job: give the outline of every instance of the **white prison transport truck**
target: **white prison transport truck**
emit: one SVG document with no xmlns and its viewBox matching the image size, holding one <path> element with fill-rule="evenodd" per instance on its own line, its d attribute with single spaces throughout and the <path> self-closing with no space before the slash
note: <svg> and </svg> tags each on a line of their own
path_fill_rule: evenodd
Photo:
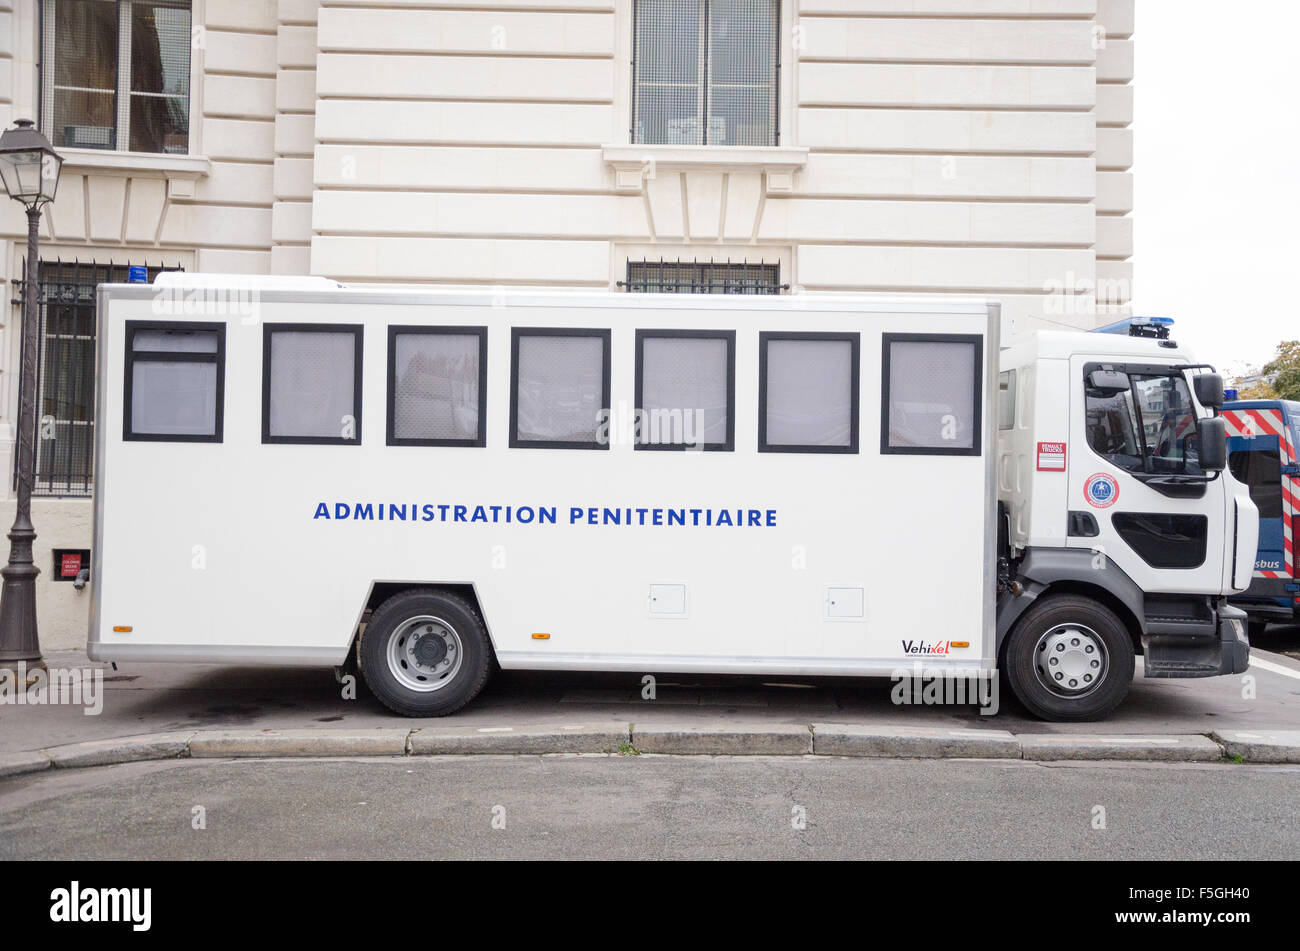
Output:
<svg viewBox="0 0 1300 951">
<path fill-rule="evenodd" d="M 1224 434 L 1213 408 L 1222 381 L 1167 342 L 1090 334 L 1040 334 L 999 354 L 997 304 L 949 300 L 353 289 L 322 280 L 161 275 L 155 284 L 100 287 L 93 607 L 88 650 L 94 660 L 345 666 L 354 660 L 377 697 L 401 715 L 446 715 L 473 699 L 494 669 L 884 676 L 1003 672 L 1032 712 L 1053 720 L 1103 717 L 1125 697 L 1141 650 L 1148 675 L 1192 677 L 1243 671 L 1249 654 L 1239 613 L 1223 597 L 1247 586 L 1256 542 L 1255 511 L 1243 487 L 1224 472 Z"/>
</svg>

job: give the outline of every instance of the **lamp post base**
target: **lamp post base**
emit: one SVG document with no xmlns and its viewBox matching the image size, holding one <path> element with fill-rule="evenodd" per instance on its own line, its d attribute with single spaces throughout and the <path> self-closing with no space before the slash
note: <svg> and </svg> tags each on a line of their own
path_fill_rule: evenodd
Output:
<svg viewBox="0 0 1300 951">
<path fill-rule="evenodd" d="M 36 533 L 28 526 L 16 525 L 9 534 L 12 545 L 10 563 L 0 570 L 3 583 L 0 589 L 0 669 L 18 670 L 21 662 L 28 671 L 45 668 L 39 644 L 37 620 L 35 583 L 40 571 L 32 561 L 31 552 Z"/>
</svg>

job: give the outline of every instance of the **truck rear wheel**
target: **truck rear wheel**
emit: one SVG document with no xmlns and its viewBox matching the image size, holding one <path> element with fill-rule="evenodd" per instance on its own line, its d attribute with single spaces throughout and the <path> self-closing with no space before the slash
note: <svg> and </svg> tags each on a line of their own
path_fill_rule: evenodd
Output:
<svg viewBox="0 0 1300 951">
<path fill-rule="evenodd" d="M 386 707 L 404 716 L 444 716 L 461 708 L 476 696 L 487 681 L 491 668 L 491 648 L 483 623 L 470 603 L 453 594 L 433 589 L 413 589 L 393 595 L 375 609 L 360 641 L 361 670 L 369 688 Z"/>
<path fill-rule="evenodd" d="M 1128 630 L 1113 611 L 1096 601 L 1077 595 L 1052 595 L 1038 601 L 1025 613 L 1008 637 L 1004 655 L 1005 675 L 1014 694 L 1035 716 L 1052 721 L 1083 721 L 1103 719 L 1123 701 L 1131 685 L 1134 671 L 1134 649 Z"/>
</svg>

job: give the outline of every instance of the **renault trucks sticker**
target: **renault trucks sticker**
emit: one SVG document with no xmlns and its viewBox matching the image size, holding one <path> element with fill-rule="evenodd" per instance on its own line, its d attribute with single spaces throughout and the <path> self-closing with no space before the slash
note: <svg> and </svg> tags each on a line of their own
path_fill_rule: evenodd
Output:
<svg viewBox="0 0 1300 951">
<path fill-rule="evenodd" d="M 1066 471 L 1066 444 L 1062 442 L 1037 442 L 1037 471 L 1057 471 L 1062 472 Z"/>
<path fill-rule="evenodd" d="M 1087 503 L 1095 508 L 1102 509 L 1111 507 L 1117 500 L 1119 493 L 1119 485 L 1113 477 L 1105 473 L 1096 473 L 1085 480 L 1084 493 Z"/>
</svg>

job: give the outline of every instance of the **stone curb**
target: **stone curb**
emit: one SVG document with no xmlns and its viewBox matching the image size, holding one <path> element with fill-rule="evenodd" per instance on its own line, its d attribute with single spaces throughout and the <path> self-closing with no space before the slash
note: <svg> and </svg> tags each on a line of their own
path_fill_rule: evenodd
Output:
<svg viewBox="0 0 1300 951">
<path fill-rule="evenodd" d="M 410 755 L 598 753 L 614 753 L 630 742 L 630 730 L 585 726 L 554 728 L 480 728 L 471 732 L 442 728 L 422 728 L 411 732 L 407 746 Z"/>
<path fill-rule="evenodd" d="M 625 731 L 610 724 L 582 724 L 551 727 L 460 728 L 441 726 L 355 730 L 224 730 L 157 733 L 63 745 L 35 751 L 0 753 L 0 779 L 57 768 L 75 768 L 177 758 L 231 758 L 550 754 L 554 753 L 609 754 L 624 752 L 688 755 L 806 755 L 889 758 L 994 758 L 1039 761 L 1117 761 L 1214 762 L 1239 756 L 1247 763 L 1300 763 L 1300 731 L 1220 731 L 1208 738 L 1200 735 L 1015 734 L 1002 730 L 834 724 L 701 727 L 682 721 L 630 726 Z"/>
<path fill-rule="evenodd" d="M 993 730 L 926 728 L 846 724 L 813 723 L 814 753 L 821 755 L 903 758 L 1021 758 L 1021 746 L 1016 736 L 1007 731 Z"/>
<path fill-rule="evenodd" d="M 49 756 L 41 751 L 8 753 L 0 754 L 0 778 L 21 775 L 46 770 L 52 767 L 52 762 Z"/>
<path fill-rule="evenodd" d="M 638 753 L 689 755 L 804 755 L 813 753 L 813 737 L 808 727 L 778 724 L 753 728 L 703 728 L 685 724 L 669 724 L 633 725 L 631 731 L 631 744 Z"/>
<path fill-rule="evenodd" d="M 99 740 L 53 747 L 40 751 L 49 757 L 53 766 L 61 768 L 72 768 L 105 765 L 138 761 L 177 758 L 188 756 L 190 740 L 197 734 L 193 731 L 149 734 L 105 740 Z"/>
<path fill-rule="evenodd" d="M 1225 731 L 1212 732 L 1212 739 L 1223 746 L 1226 757 L 1241 756 L 1246 762 L 1259 763 L 1300 763 L 1300 731 Z"/>
<path fill-rule="evenodd" d="M 228 757 L 406 756 L 410 729 L 394 728 L 377 728 L 357 731 L 307 730 L 219 731 L 196 733 L 189 743 L 189 755 L 196 758 Z"/>
<path fill-rule="evenodd" d="M 1018 737 L 1024 759 L 1036 761 L 1103 760 L 1183 762 L 1214 762 L 1223 759 L 1223 749 L 1214 741 L 1203 735 L 1135 736 L 1114 735 L 1020 734 Z"/>
</svg>

